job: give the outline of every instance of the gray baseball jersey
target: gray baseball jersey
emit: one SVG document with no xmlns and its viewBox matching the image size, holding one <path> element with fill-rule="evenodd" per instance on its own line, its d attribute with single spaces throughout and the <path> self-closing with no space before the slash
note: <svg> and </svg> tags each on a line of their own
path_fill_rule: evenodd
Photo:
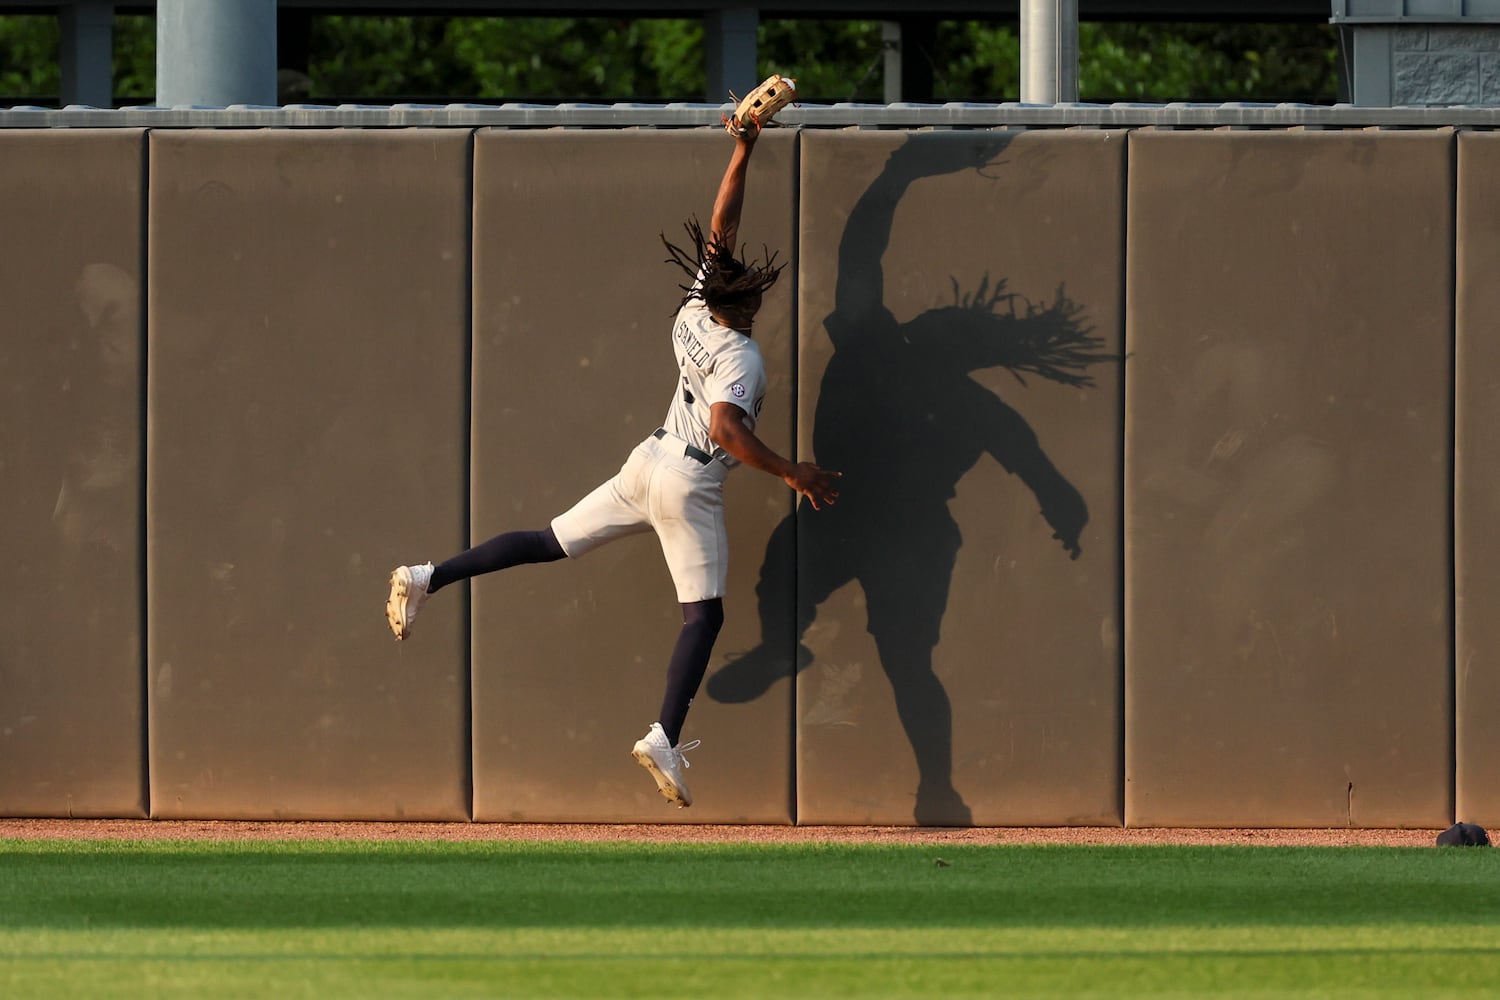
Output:
<svg viewBox="0 0 1500 1000">
<path fill-rule="evenodd" d="M 711 405 L 720 402 L 733 403 L 746 413 L 745 425 L 754 431 L 767 387 L 765 367 L 758 345 L 749 337 L 718 324 L 702 301 L 693 298 L 681 308 L 673 324 L 673 346 L 680 373 L 679 383 L 662 426 L 671 434 L 732 467 L 740 463 L 714 445 L 709 436 Z"/>
<path fill-rule="evenodd" d="M 723 482 L 737 461 L 713 445 L 708 433 L 712 404 L 729 401 L 744 410 L 746 425 L 753 431 L 763 401 L 767 381 L 762 357 L 753 339 L 718 324 L 701 301 L 692 300 L 679 311 L 671 333 L 680 376 L 663 428 L 636 447 L 618 474 L 552 521 L 552 530 L 567 556 L 576 558 L 616 538 L 650 530 L 656 531 L 681 603 L 690 603 L 724 596 L 727 581 L 728 543 L 723 501 Z"/>
</svg>

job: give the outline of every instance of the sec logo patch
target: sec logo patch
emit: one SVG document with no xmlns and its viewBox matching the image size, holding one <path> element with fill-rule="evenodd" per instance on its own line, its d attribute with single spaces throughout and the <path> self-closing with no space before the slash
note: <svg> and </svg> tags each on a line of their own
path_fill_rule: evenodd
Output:
<svg viewBox="0 0 1500 1000">
<path fill-rule="evenodd" d="M 730 388 L 731 393 L 738 398 L 743 398 L 746 394 L 745 387 L 739 382 L 733 384 Z"/>
</svg>

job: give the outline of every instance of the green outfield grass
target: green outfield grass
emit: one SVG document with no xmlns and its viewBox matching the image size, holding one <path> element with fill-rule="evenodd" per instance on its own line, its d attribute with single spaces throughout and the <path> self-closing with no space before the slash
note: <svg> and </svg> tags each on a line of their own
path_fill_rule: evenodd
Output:
<svg viewBox="0 0 1500 1000">
<path fill-rule="evenodd" d="M 486 843 L 194 843 L 0 842 L 0 996 L 285 997 L 371 996 L 892 997 L 1148 995 L 1465 996 L 1500 993 L 1500 851 L 1473 849 L 1157 847 L 787 846 Z"/>
</svg>

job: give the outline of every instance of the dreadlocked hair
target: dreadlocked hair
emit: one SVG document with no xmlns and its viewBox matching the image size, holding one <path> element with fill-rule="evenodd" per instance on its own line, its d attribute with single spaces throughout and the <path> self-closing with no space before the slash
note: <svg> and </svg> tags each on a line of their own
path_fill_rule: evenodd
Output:
<svg viewBox="0 0 1500 1000">
<path fill-rule="evenodd" d="M 696 299 L 703 301 L 712 310 L 733 310 L 760 295 L 774 284 L 785 266 L 776 262 L 777 254 L 763 247 L 764 261 L 747 261 L 704 235 L 697 219 L 693 217 L 684 225 L 692 244 L 692 253 L 674 244 L 661 233 L 661 239 L 670 255 L 664 262 L 674 264 L 692 279 L 690 283 L 677 286 L 686 293 L 674 312 Z"/>
</svg>

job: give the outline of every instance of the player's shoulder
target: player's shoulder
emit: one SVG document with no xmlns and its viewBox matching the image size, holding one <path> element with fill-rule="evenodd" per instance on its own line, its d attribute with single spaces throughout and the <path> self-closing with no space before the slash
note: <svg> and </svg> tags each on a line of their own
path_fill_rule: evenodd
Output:
<svg viewBox="0 0 1500 1000">
<path fill-rule="evenodd" d="M 764 362 L 759 344 L 751 337 L 739 332 L 722 328 L 726 331 L 721 347 L 714 353 L 720 361 L 733 361 L 737 367 L 764 370 Z"/>
<path fill-rule="evenodd" d="M 730 344 L 730 349 L 748 354 L 759 358 L 762 353 L 759 343 L 751 336 L 738 331 L 730 331 L 731 335 L 728 339 Z"/>
</svg>

